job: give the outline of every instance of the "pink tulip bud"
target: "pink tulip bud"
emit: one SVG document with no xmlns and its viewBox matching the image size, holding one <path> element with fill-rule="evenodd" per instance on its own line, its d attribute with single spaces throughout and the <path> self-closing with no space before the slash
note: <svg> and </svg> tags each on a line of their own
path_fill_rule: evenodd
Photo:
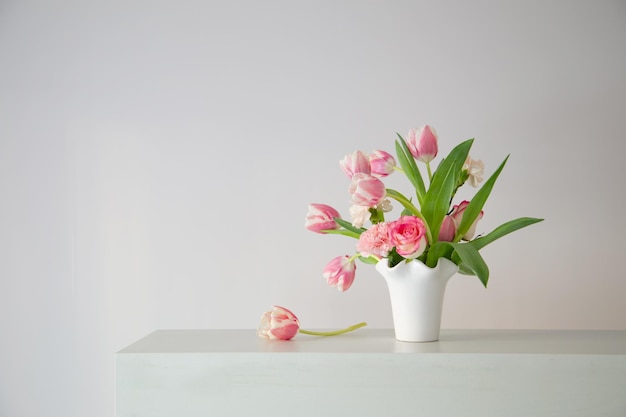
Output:
<svg viewBox="0 0 626 417">
<path fill-rule="evenodd" d="M 329 285 L 335 287 L 340 291 L 345 291 L 349 289 L 353 282 L 355 277 L 356 263 L 349 256 L 345 255 L 346 256 L 339 256 L 330 261 L 323 270 L 323 275 Z"/>
<path fill-rule="evenodd" d="M 362 151 L 356 151 L 351 154 L 346 155 L 344 159 L 339 162 L 341 168 L 348 177 L 348 178 L 352 178 L 354 174 L 359 173 L 371 174 L 371 168 L 369 158 Z"/>
<path fill-rule="evenodd" d="M 338 229 L 340 226 L 336 223 L 335 218 L 341 217 L 337 210 L 327 205 L 323 204 L 311 203 L 308 208 L 308 212 L 305 221 L 305 228 L 316 233 L 324 233 L 321 231 L 325 230 Z"/>
<path fill-rule="evenodd" d="M 460 225 L 463 217 L 464 212 L 469 204 L 469 201 L 465 200 L 459 204 L 454 206 L 450 215 L 454 220 L 457 230 Z M 482 219 L 484 213 L 482 210 L 479 215 L 465 234 L 461 239 L 468 241 L 472 239 L 475 233 L 476 227 L 479 220 Z"/>
<path fill-rule="evenodd" d="M 396 165 L 396 161 L 392 155 L 384 151 L 380 150 L 375 150 L 369 157 L 371 168 L 371 174 L 376 175 L 381 177 L 385 177 L 389 175 L 393 172 Z"/>
<path fill-rule="evenodd" d="M 286 308 L 274 305 L 271 309 L 262 315 L 260 325 L 257 331 L 257 335 L 263 338 L 275 340 L 288 340 L 292 338 L 298 333 L 299 327 L 299 321 L 295 314 Z"/>
<path fill-rule="evenodd" d="M 427 245 L 426 232 L 426 226 L 420 218 L 413 216 L 401 216 L 398 220 L 391 222 L 389 232 L 391 244 L 395 247 L 397 253 L 407 259 L 414 259 L 423 253 Z"/>
<path fill-rule="evenodd" d="M 412 155 L 417 159 L 423 162 L 427 163 L 434 159 L 438 152 L 437 135 L 435 130 L 426 124 L 420 128 L 410 130 L 407 136 L 407 145 Z"/>
<path fill-rule="evenodd" d="M 352 197 L 352 201 L 355 205 L 373 207 L 381 203 L 385 196 L 386 191 L 385 186 L 380 180 L 366 173 L 357 173 L 353 175 L 351 185 L 350 183 L 349 191 Z"/>
<path fill-rule="evenodd" d="M 439 233 L 438 241 L 453 242 L 456 232 L 456 225 L 454 220 L 452 216 L 446 215 L 443 220 Z"/>
</svg>

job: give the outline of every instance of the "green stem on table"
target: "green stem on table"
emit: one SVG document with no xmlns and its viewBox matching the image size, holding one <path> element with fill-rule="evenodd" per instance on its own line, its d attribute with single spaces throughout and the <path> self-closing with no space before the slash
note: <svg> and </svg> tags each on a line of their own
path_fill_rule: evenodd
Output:
<svg viewBox="0 0 626 417">
<path fill-rule="evenodd" d="M 325 332 L 317 331 L 311 331 L 303 329 L 299 329 L 299 333 L 317 336 L 333 336 L 349 332 L 365 326 L 368 324 L 366 322 L 362 322 L 352 326 L 339 330 Z"/>
</svg>

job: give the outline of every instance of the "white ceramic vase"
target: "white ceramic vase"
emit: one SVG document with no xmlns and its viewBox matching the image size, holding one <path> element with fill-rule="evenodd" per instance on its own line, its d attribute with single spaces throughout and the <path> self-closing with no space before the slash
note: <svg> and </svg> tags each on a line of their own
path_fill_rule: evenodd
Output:
<svg viewBox="0 0 626 417">
<path fill-rule="evenodd" d="M 440 258 L 435 268 L 430 268 L 418 260 L 408 262 L 402 262 L 392 268 L 388 267 L 387 259 L 383 259 L 376 264 L 376 269 L 384 278 L 387 284 L 390 296 L 395 334 L 396 340 L 408 342 L 429 342 L 438 340 L 440 332 L 442 308 L 446 285 L 451 277 L 458 271 L 458 266 L 448 259 Z"/>
</svg>

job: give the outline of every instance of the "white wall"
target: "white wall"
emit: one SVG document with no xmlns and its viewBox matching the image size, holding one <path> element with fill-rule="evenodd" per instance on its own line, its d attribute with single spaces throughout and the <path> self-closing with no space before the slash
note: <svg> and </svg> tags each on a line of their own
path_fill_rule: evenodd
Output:
<svg viewBox="0 0 626 417">
<path fill-rule="evenodd" d="M 261 312 L 274 303 L 292 308 L 308 328 L 340 327 L 364 320 L 374 327 L 392 326 L 385 285 L 370 266 L 359 265 L 356 284 L 344 294 L 326 286 L 320 270 L 334 256 L 352 252 L 354 242 L 342 237 L 314 235 L 302 228 L 308 202 L 328 202 L 348 214 L 347 182 L 336 162 L 352 150 L 393 149 L 394 134 L 428 122 L 438 130 L 443 154 L 462 139 L 477 137 L 472 154 L 486 162 L 489 175 L 508 153 L 512 155 L 487 205 L 479 230 L 487 232 L 504 221 L 521 216 L 545 217 L 546 221 L 510 236 L 482 251 L 491 269 L 491 283 L 486 291 L 475 277 L 457 276 L 448 286 L 443 327 L 454 328 L 626 329 L 626 278 L 619 262 L 624 258 L 623 190 L 624 118 L 626 111 L 626 5 L 619 1 L 437 2 L 235 2 L 0 1 L 0 395 L 0 416 L 111 416 L 114 410 L 114 352 L 157 328 L 255 328 Z"/>
</svg>

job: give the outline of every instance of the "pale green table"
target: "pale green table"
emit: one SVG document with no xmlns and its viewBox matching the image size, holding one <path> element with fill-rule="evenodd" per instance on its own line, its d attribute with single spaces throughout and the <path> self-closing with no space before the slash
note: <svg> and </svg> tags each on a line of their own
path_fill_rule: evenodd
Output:
<svg viewBox="0 0 626 417">
<path fill-rule="evenodd" d="M 299 335 L 292 341 L 268 341 L 257 338 L 254 330 L 159 330 L 116 353 L 116 408 L 118 417 L 172 417 L 333 416 L 479 416 L 483 417 L 602 416 L 626 417 L 626 331 L 442 330 L 440 341 L 420 344 L 395 341 L 391 330 L 361 329 L 345 335 L 324 338 Z"/>
</svg>

